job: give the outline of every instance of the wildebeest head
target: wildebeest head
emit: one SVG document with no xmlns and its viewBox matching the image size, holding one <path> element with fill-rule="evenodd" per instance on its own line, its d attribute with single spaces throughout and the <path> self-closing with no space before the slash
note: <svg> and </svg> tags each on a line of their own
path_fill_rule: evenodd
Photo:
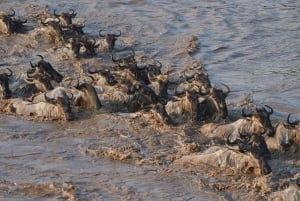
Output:
<svg viewBox="0 0 300 201">
<path fill-rule="evenodd" d="M 54 16 L 60 20 L 60 24 L 66 26 L 70 25 L 71 23 L 72 25 L 72 18 L 76 18 L 74 17 L 78 14 L 72 9 L 71 8 L 69 13 L 65 12 L 60 13 L 62 14 L 57 14 L 55 9 L 54 11 Z"/>
<path fill-rule="evenodd" d="M 107 41 L 109 51 L 112 51 L 114 49 L 115 43 L 117 39 L 117 37 L 121 36 L 121 31 L 117 31 L 117 32 L 110 31 L 100 30 L 99 32 L 99 36 L 101 37 L 105 37 L 106 43 Z"/>
<path fill-rule="evenodd" d="M 64 41 L 64 36 L 62 28 L 60 24 L 60 20 L 57 21 L 53 20 L 45 20 L 44 23 L 41 19 L 41 24 L 46 27 L 48 28 L 48 33 L 51 37 L 51 40 L 56 41 L 54 42 L 60 41 Z"/>
<path fill-rule="evenodd" d="M 29 77 L 25 80 L 30 84 L 34 84 L 37 89 L 41 92 L 45 92 L 53 89 L 53 87 L 48 77 L 44 74 L 40 72 L 39 71 L 39 70 L 35 68 L 36 69 L 31 69 L 27 71 L 27 77 Z"/>
<path fill-rule="evenodd" d="M 211 121 L 217 121 L 222 118 L 226 118 L 228 114 L 227 106 L 226 102 L 226 98 L 230 92 L 230 88 L 226 85 L 224 85 L 227 89 L 226 93 L 222 89 L 211 88 L 208 93 L 202 94 L 202 98 L 200 95 L 199 102 L 198 116 L 200 120 Z"/>
<path fill-rule="evenodd" d="M 116 66 L 116 67 L 120 68 L 120 70 L 124 69 L 128 69 L 132 71 L 134 74 L 134 71 L 137 67 L 137 63 L 135 59 L 135 51 L 131 48 L 126 48 L 126 49 L 116 52 L 114 51 L 112 54 L 112 60 Z"/>
<path fill-rule="evenodd" d="M 110 84 L 108 85 L 113 86 L 118 83 L 115 77 L 115 76 L 112 75 L 110 70 L 108 68 L 104 68 L 102 69 L 101 69 L 93 71 L 90 69 L 88 69 L 88 73 L 93 74 L 97 74 L 104 78 L 107 84 Z M 93 78 L 92 78 L 93 80 L 95 79 Z"/>
<path fill-rule="evenodd" d="M 157 102 L 158 101 L 158 97 L 152 89 L 148 86 L 142 82 L 137 82 L 130 87 L 129 88 L 129 92 L 133 94 L 133 99 L 132 103 L 129 103 L 129 107 L 128 107 L 130 112 L 135 112 L 139 110 L 139 109 Z"/>
<path fill-rule="evenodd" d="M 44 93 L 44 97 L 47 103 L 49 103 L 55 105 L 60 108 L 61 111 L 64 116 L 65 120 L 69 121 L 74 119 L 74 115 L 71 109 L 70 99 L 67 97 L 61 97 L 59 96 L 55 98 L 49 98 L 47 95 L 47 93 Z"/>
<path fill-rule="evenodd" d="M 10 72 L 8 73 L 1 73 L 0 76 L 0 84 L 2 88 L 2 94 L 4 99 L 7 99 L 11 97 L 12 95 L 12 93 L 9 87 L 9 76 L 10 78 L 13 74 L 13 72 L 8 68 L 6 69 Z"/>
<path fill-rule="evenodd" d="M 159 98 L 159 99 L 166 103 L 167 102 L 169 98 L 168 89 L 169 79 L 168 81 L 169 76 L 164 74 L 155 75 L 154 72 L 149 72 L 148 75 L 148 77 L 152 86 L 153 86 L 155 94 L 160 97 Z"/>
<path fill-rule="evenodd" d="M 79 81 L 78 81 L 76 86 L 75 87 L 76 89 L 81 91 L 83 94 L 81 97 L 80 96 L 75 104 L 75 105 L 80 106 L 86 108 L 99 110 L 102 106 L 101 102 L 99 99 L 97 95 L 97 93 L 95 89 L 91 84 L 87 83 L 85 83 L 79 84 Z"/>
<path fill-rule="evenodd" d="M 268 136 L 272 136 L 275 134 L 275 130 L 272 124 L 270 119 L 270 115 L 273 113 L 273 109 L 270 106 L 266 105 L 263 107 L 257 107 L 252 111 L 246 115 L 245 108 L 243 108 L 242 113 L 243 117 L 245 117 L 252 123 L 248 126 L 251 126 L 253 132 L 255 132 L 261 134 L 267 134 Z M 268 108 L 269 110 L 269 111 L 267 110 Z"/>
<path fill-rule="evenodd" d="M 289 148 L 295 141 L 297 135 L 300 135 L 300 128 L 299 126 L 300 120 L 295 121 L 291 121 L 290 118 L 291 114 L 289 114 L 287 118 L 286 122 L 277 123 L 279 124 L 276 127 L 276 131 L 274 136 L 280 145 L 285 149 Z"/>
<path fill-rule="evenodd" d="M 13 33 L 20 33 L 24 32 L 24 25 L 22 25 L 28 21 L 26 20 L 22 20 L 19 18 L 14 17 L 15 15 L 15 11 L 11 8 L 12 13 L 10 14 L 1 14 L 0 17 L 0 32 L 8 34 Z"/>
<path fill-rule="evenodd" d="M 227 141 L 228 144 L 231 145 L 237 144 L 239 148 L 239 151 L 243 153 L 249 153 L 253 155 L 258 161 L 258 164 L 260 168 L 262 176 L 271 173 L 272 170 L 266 160 L 271 158 L 271 154 L 269 150 L 265 141 L 264 137 L 259 134 L 253 133 L 245 133 L 244 131 L 240 130 L 239 129 L 240 137 L 240 138 L 235 140 L 234 142 L 230 142 L 230 135 L 228 136 Z"/>
<path fill-rule="evenodd" d="M 50 63 L 45 61 L 42 55 L 36 55 L 38 56 L 42 59 L 36 64 L 35 65 L 31 63 L 31 67 L 37 71 L 41 74 L 45 75 L 50 81 L 57 81 L 55 82 L 59 83 L 63 80 L 63 76 L 58 72 L 54 69 Z"/>
<path fill-rule="evenodd" d="M 81 38 L 80 42 L 81 46 L 83 46 L 85 49 L 85 55 L 88 56 L 92 56 L 96 55 L 96 51 L 95 50 L 99 45 L 100 44 L 96 44 L 96 40 L 92 39 L 88 40 L 88 39 L 84 37 L 85 38 Z"/>
</svg>

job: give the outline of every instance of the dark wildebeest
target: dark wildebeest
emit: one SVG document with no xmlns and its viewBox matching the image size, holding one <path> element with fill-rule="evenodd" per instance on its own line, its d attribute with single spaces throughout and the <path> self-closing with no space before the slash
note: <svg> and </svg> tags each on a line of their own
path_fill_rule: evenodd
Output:
<svg viewBox="0 0 300 201">
<path fill-rule="evenodd" d="M 8 73 L 1 73 L 0 76 L 0 83 L 2 90 L 2 97 L 5 99 L 11 98 L 12 94 L 12 93 L 9 87 L 9 76 L 10 78 L 13 74 L 13 72 L 8 68 L 6 69 L 10 72 Z"/>
<path fill-rule="evenodd" d="M 99 32 L 99 36 L 101 37 L 105 37 L 105 42 L 104 40 L 101 44 L 102 49 L 107 49 L 111 52 L 114 49 L 116 40 L 117 40 L 117 37 L 121 36 L 121 31 L 114 32 L 112 31 L 100 30 Z"/>
<path fill-rule="evenodd" d="M 24 31 L 24 24 L 28 21 L 26 20 L 22 20 L 19 18 L 13 17 L 15 16 L 15 12 L 11 7 L 12 13 L 10 14 L 0 14 L 0 32 L 5 33 L 3 34 L 19 33 L 23 33 Z"/>
<path fill-rule="evenodd" d="M 55 82 L 59 83 L 63 80 L 63 76 L 58 72 L 54 69 L 50 63 L 45 61 L 42 55 L 36 55 L 38 56 L 42 59 L 36 64 L 32 64 L 30 61 L 32 69 L 35 69 L 35 72 L 38 72 L 44 75 L 51 81 L 57 81 Z"/>
<path fill-rule="evenodd" d="M 59 19 L 61 25 L 63 26 L 67 26 L 72 24 L 72 18 L 76 18 L 74 17 L 78 14 L 72 9 L 70 9 L 71 12 L 70 13 L 64 12 L 60 13 L 62 14 L 57 14 L 55 9 L 53 13 L 55 17 Z"/>
</svg>

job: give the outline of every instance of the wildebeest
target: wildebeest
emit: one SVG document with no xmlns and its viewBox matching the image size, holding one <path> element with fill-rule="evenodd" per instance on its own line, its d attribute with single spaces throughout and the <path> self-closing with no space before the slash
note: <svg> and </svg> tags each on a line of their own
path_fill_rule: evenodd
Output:
<svg viewBox="0 0 300 201">
<path fill-rule="evenodd" d="M 136 68 L 137 68 L 137 62 L 135 58 L 135 51 L 131 48 L 125 48 L 125 49 L 118 51 L 113 51 L 112 56 L 112 60 L 115 65 L 118 69 L 119 70 L 129 69 L 132 73 L 134 73 Z"/>
<path fill-rule="evenodd" d="M 148 86 L 142 82 L 137 82 L 131 86 L 129 86 L 129 93 L 134 95 L 133 96 L 132 102 L 128 103 L 128 108 L 129 112 L 135 112 L 142 108 L 158 102 L 158 97 L 153 90 Z"/>
<path fill-rule="evenodd" d="M 30 62 L 32 69 L 34 69 L 34 73 L 39 73 L 46 76 L 50 81 L 57 81 L 55 82 L 60 83 L 63 79 L 63 75 L 62 75 L 54 69 L 50 63 L 45 61 L 42 55 L 36 55 L 42 59 L 36 64 L 33 64 Z"/>
<path fill-rule="evenodd" d="M 275 130 L 275 135 L 273 136 L 265 136 L 266 141 L 268 146 L 270 149 L 281 150 L 285 150 L 289 149 L 292 145 L 295 145 L 296 147 L 300 145 L 300 130 L 299 125 L 300 121 L 293 121 L 293 123 L 290 119 L 291 114 L 288 114 L 286 122 L 279 122 L 276 127 Z"/>
<path fill-rule="evenodd" d="M 105 37 L 105 41 L 101 42 L 101 46 L 100 44 L 101 49 L 105 50 L 106 49 L 110 51 L 112 51 L 114 49 L 116 40 L 117 40 L 117 37 L 121 36 L 121 31 L 115 31 L 117 32 L 112 31 L 100 30 L 99 32 L 99 36 L 101 37 Z"/>
<path fill-rule="evenodd" d="M 17 98 L 3 100 L 0 102 L 1 106 L 0 108 L 1 112 L 9 113 L 24 116 L 30 117 L 39 120 L 70 120 L 74 119 L 72 111 L 64 103 L 65 100 L 59 97 L 56 99 L 49 98 L 45 92 L 44 96 L 46 101 L 44 102 L 33 103 L 29 101 L 27 101 Z"/>
<path fill-rule="evenodd" d="M 91 74 L 93 81 L 94 84 L 97 85 L 108 85 L 113 86 L 118 83 L 118 82 L 114 75 L 113 76 L 109 68 L 104 67 L 104 68 L 99 69 L 95 70 L 88 69 L 88 73 Z"/>
<path fill-rule="evenodd" d="M 214 88 L 210 88 L 208 92 L 206 93 L 202 93 L 200 92 L 198 108 L 197 114 L 198 112 L 198 120 L 209 122 L 216 121 L 227 118 L 228 112 L 226 101 L 226 98 L 230 92 L 230 88 L 226 85 L 222 84 L 228 89 L 225 92 L 221 89 Z"/>
<path fill-rule="evenodd" d="M 61 43 L 65 40 L 64 37 L 63 31 L 59 20 L 48 20 L 42 21 L 41 19 L 41 24 L 45 27 L 47 28 L 46 31 L 48 35 L 48 37 L 47 39 L 51 42 L 57 43 Z"/>
<path fill-rule="evenodd" d="M 171 118 L 173 123 L 175 124 L 179 124 L 186 123 L 188 120 L 195 121 L 197 120 L 198 102 L 198 94 L 193 92 L 190 92 L 186 91 L 184 95 L 180 97 L 178 96 L 174 96 L 169 100 L 165 106 L 165 109 L 168 114 Z"/>
<path fill-rule="evenodd" d="M 210 123 L 203 125 L 200 129 L 201 132 L 208 137 L 221 139 L 222 141 L 226 141 L 229 134 L 232 141 L 236 140 L 239 136 L 239 132 L 241 131 L 249 133 L 255 133 L 263 135 L 264 134 L 269 135 L 273 135 L 275 131 L 272 124 L 269 116 L 273 113 L 273 109 L 269 106 L 261 107 L 256 107 L 253 112 L 247 113 L 245 112 L 245 108 L 242 109 L 242 113 L 243 117 L 231 123 L 222 124 L 218 123 Z M 266 111 L 265 107 L 270 109 L 270 111 Z"/>
<path fill-rule="evenodd" d="M 10 98 L 12 95 L 12 93 L 9 86 L 9 76 L 10 78 L 13 74 L 12 69 L 11 71 L 8 67 L 7 70 L 8 71 L 10 72 L 8 73 L 1 73 L 0 76 L 0 83 L 2 91 L 2 97 L 5 99 Z"/>
<path fill-rule="evenodd" d="M 15 15 L 15 11 L 11 8 L 12 13 L 10 14 L 0 14 L 0 33 L 8 34 L 15 33 L 23 33 L 24 31 L 24 24 L 28 21 L 26 20 L 22 20 L 18 17 L 19 18 L 14 17 Z"/>
<path fill-rule="evenodd" d="M 72 18 L 75 18 L 77 14 L 73 9 L 72 10 L 71 8 L 69 13 L 67 12 L 62 12 L 61 14 L 57 14 L 55 9 L 53 13 L 55 17 L 59 19 L 61 25 L 66 26 L 71 25 L 72 23 Z"/>
<path fill-rule="evenodd" d="M 79 106 L 86 109 L 93 109 L 97 110 L 101 108 L 102 106 L 101 102 L 99 99 L 95 89 L 91 84 L 87 83 L 83 83 L 81 84 L 77 83 L 77 84 L 75 87 L 76 90 L 70 90 L 73 95 L 73 103 L 75 106 Z"/>
<path fill-rule="evenodd" d="M 186 155 L 174 162 L 178 164 L 189 165 L 208 165 L 211 169 L 212 167 L 220 169 L 225 170 L 229 168 L 234 168 L 238 172 L 247 174 L 264 175 L 270 173 L 270 169 L 264 166 L 260 160 L 255 157 L 252 153 L 248 152 L 243 153 L 233 148 L 221 146 L 212 146 L 203 152 Z"/>
</svg>

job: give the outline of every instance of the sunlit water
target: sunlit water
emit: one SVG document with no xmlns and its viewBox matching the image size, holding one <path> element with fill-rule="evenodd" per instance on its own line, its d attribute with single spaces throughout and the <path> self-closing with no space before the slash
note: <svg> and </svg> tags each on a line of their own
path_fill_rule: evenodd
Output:
<svg viewBox="0 0 300 201">
<path fill-rule="evenodd" d="M 75 2 L 69 1 L 56 1 L 37 0 L 33 1 L 0 1 L 0 10 L 7 10 L 12 6 L 19 15 L 25 15 L 32 6 L 38 6 L 43 7 L 47 5 L 50 10 L 56 9 L 60 12 L 73 8 L 78 12 L 76 20 L 86 23 L 85 31 L 97 38 L 99 29 L 111 28 L 121 30 L 123 36 L 129 38 L 129 41 L 117 40 L 117 47 L 125 43 L 130 43 L 141 57 L 158 59 L 165 66 L 170 66 L 178 72 L 186 67 L 191 66 L 194 61 L 201 61 L 207 70 L 214 85 L 219 86 L 224 83 L 231 87 L 231 93 L 227 100 L 231 106 L 240 105 L 247 97 L 259 104 L 266 104 L 272 106 L 279 118 L 284 118 L 289 112 L 300 119 L 300 20 L 300 1 L 295 0 L 285 1 L 281 0 L 255 1 L 238 0 L 232 1 L 194 1 L 190 0 L 182 1 L 152 1 L 148 0 L 116 1 L 103 1 L 81 0 Z M 18 183 L 31 183 L 71 182 L 76 184 L 79 189 L 79 197 L 89 200 L 139 200 L 221 200 L 221 198 L 211 195 L 206 195 L 201 189 L 192 187 L 194 183 L 176 176 L 153 173 L 149 167 L 144 168 L 137 166 L 101 159 L 94 159 L 77 152 L 79 146 L 89 140 L 94 140 L 83 136 L 70 137 L 63 135 L 55 134 L 55 130 L 61 128 L 58 124 L 29 122 L 16 119 L 12 117 L 1 116 L 1 144 L 0 153 L 1 179 L 12 182 L 11 184 L 0 183 L 0 199 L 24 200 L 24 193 L 18 194 Z M 189 39 L 194 36 L 200 41 L 200 48 L 192 54 L 185 53 Z M 14 59 L 12 63 L 29 62 L 26 56 Z M 1 54 L 0 58 L 8 62 L 12 58 Z M 28 201 L 35 197 L 37 201 L 42 195 L 29 195 Z"/>
</svg>

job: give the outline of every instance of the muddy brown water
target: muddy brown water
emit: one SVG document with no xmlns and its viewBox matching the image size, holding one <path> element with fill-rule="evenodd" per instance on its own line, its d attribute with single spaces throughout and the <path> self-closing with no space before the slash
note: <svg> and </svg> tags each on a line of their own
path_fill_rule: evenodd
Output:
<svg viewBox="0 0 300 201">
<path fill-rule="evenodd" d="M 87 26 L 83 29 L 91 37 L 98 38 L 98 31 L 107 28 L 121 31 L 122 35 L 116 43 L 117 48 L 128 46 L 135 48 L 138 62 L 146 62 L 155 59 L 161 61 L 164 67 L 174 70 L 173 75 L 178 76 L 182 70 L 200 61 L 208 71 L 212 82 L 217 87 L 224 83 L 230 86 L 231 92 L 227 102 L 231 110 L 243 104 L 246 99 L 250 99 L 259 104 L 268 104 L 275 109 L 274 119 L 283 120 L 289 112 L 293 114 L 294 118 L 300 118 L 299 86 L 300 82 L 300 21 L 300 2 L 295 0 L 284 1 L 276 0 L 250 2 L 242 0 L 227 1 L 152 1 L 148 0 L 116 1 L 104 1 L 80 0 L 75 2 L 67 1 L 0 1 L 0 11 L 7 11 L 14 7 L 16 14 L 28 19 L 28 34 L 0 35 L 0 71 L 8 67 L 12 69 L 16 78 L 30 68 L 29 61 L 38 62 L 37 54 L 41 54 L 57 69 L 66 76 L 83 79 L 83 70 L 89 67 L 96 67 L 110 62 L 108 54 L 101 53 L 95 58 L 77 60 L 71 58 L 67 49 L 48 42 L 38 34 L 39 27 L 37 18 L 47 11 L 51 12 L 55 9 L 59 12 L 75 9 L 77 13 L 76 22 L 84 22 Z M 102 110 L 94 114 L 78 114 L 76 121 L 67 123 L 59 122 L 37 122 L 14 116 L 0 115 L 0 167 L 0 200 L 266 200 L 270 191 L 276 190 L 280 179 L 289 178 L 300 172 L 300 158 L 299 153 L 282 157 L 276 154 L 270 162 L 273 172 L 271 176 L 254 178 L 250 175 L 233 175 L 229 173 L 216 172 L 206 167 L 184 167 L 173 165 L 172 161 L 188 151 L 183 147 L 188 131 L 194 132 L 189 126 L 173 127 L 146 125 L 142 120 L 123 118 Z"/>
</svg>

